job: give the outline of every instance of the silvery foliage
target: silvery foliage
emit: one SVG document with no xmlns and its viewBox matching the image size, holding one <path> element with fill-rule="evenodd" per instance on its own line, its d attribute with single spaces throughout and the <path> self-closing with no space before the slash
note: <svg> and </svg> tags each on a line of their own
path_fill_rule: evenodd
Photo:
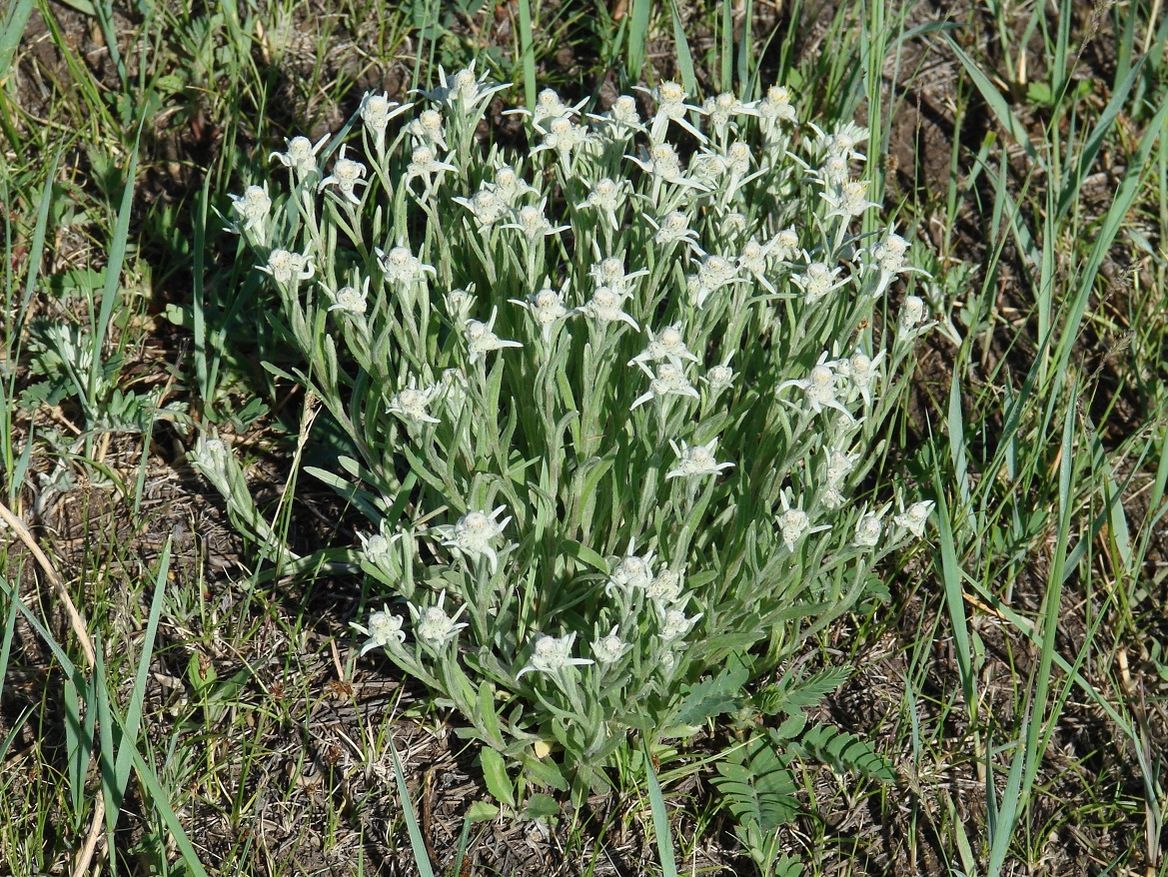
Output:
<svg viewBox="0 0 1168 877">
<path fill-rule="evenodd" d="M 913 272 L 906 238 L 879 226 L 862 178 L 865 129 L 800 124 L 786 88 L 773 88 L 758 102 L 721 96 L 702 103 L 671 82 L 590 115 L 546 89 L 523 115 L 532 147 L 520 155 L 483 142 L 476 128 L 497 91 L 470 69 L 451 75 L 404 107 L 372 94 L 340 135 L 315 143 L 296 137 L 277 159 L 272 179 L 234 199 L 232 220 L 268 277 L 278 324 L 305 361 L 287 376 L 310 390 L 350 442 L 350 454 L 316 475 L 345 494 L 370 522 L 349 556 L 379 591 L 361 625 L 362 651 L 384 654 L 455 707 L 483 741 L 528 762 L 558 743 L 567 769 L 591 778 L 632 730 L 674 733 L 687 688 L 738 655 L 759 673 L 784 665 L 804 641 L 865 597 L 880 556 L 924 532 L 932 505 L 898 496 L 899 514 L 854 498 L 907 377 L 915 341 L 933 325 L 924 299 L 898 290 Z M 221 490 L 240 490 L 241 478 L 206 450 Z"/>
</svg>

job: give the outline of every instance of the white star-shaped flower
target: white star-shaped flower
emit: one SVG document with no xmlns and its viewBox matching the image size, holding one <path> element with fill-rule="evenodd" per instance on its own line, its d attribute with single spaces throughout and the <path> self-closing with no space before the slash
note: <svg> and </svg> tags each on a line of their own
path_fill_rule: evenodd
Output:
<svg viewBox="0 0 1168 877">
<path fill-rule="evenodd" d="M 306 137 L 298 136 L 286 140 L 286 151 L 282 153 L 278 152 L 272 152 L 269 158 L 274 158 L 286 167 L 291 169 L 298 178 L 304 178 L 318 171 L 317 161 L 316 157 L 328 140 L 329 135 L 325 133 L 315 144 Z"/>
<path fill-rule="evenodd" d="M 612 664 L 618 660 L 632 648 L 631 644 L 622 640 L 618 634 L 619 626 L 613 626 L 609 633 L 594 640 L 591 644 L 591 652 L 596 662 L 603 665 Z"/>
<path fill-rule="evenodd" d="M 345 158 L 347 146 L 342 145 L 337 159 L 333 165 L 332 173 L 320 181 L 317 188 L 320 191 L 331 185 L 335 185 L 344 199 L 354 204 L 362 203 L 355 193 L 355 186 L 367 184 L 364 178 L 367 169 L 362 163 Z"/>
<path fill-rule="evenodd" d="M 407 604 L 413 623 L 414 632 L 419 641 L 433 649 L 438 650 L 456 638 L 459 631 L 467 627 L 468 623 L 455 623 L 465 610 L 465 604 L 452 616 L 448 615 L 444 609 L 445 589 L 440 594 L 435 605 L 427 607 L 420 607 L 413 604 Z"/>
<path fill-rule="evenodd" d="M 500 521 L 498 519 L 507 508 L 501 505 L 489 513 L 477 510 L 468 511 L 452 525 L 442 525 L 431 528 L 431 532 L 437 535 L 444 545 L 471 559 L 485 557 L 488 561 L 491 574 L 496 573 L 498 565 L 498 555 L 491 543 L 502 535 L 507 524 L 513 519 L 509 516 Z"/>
<path fill-rule="evenodd" d="M 367 637 L 359 653 L 363 655 L 376 648 L 392 647 L 392 645 L 404 643 L 405 635 L 402 629 L 404 621 L 401 615 L 392 614 L 386 605 L 382 609 L 371 613 L 365 625 L 350 623 L 353 628 Z"/>
<path fill-rule="evenodd" d="M 528 296 L 526 300 L 508 299 L 509 302 L 524 308 L 538 327 L 544 342 L 549 341 L 556 324 L 565 319 L 572 313 L 564 304 L 564 296 L 567 291 L 568 285 L 566 280 L 559 292 L 547 286 Z"/>
<path fill-rule="evenodd" d="M 295 281 L 311 279 L 315 272 L 315 267 L 307 254 L 299 254 L 278 248 L 271 251 L 266 265 L 260 266 L 259 270 L 269 274 L 279 283 L 283 285 L 288 285 Z"/>
<path fill-rule="evenodd" d="M 700 395 L 686 377 L 681 366 L 669 361 L 657 364 L 655 372 L 651 372 L 643 361 L 636 364 L 651 378 L 649 390 L 637 398 L 630 407 L 630 411 L 651 400 L 658 400 L 671 395 L 684 396 L 700 400 Z"/>
<path fill-rule="evenodd" d="M 595 290 L 591 299 L 583 305 L 575 309 L 575 313 L 581 313 L 601 323 L 624 322 L 639 332 L 639 327 L 635 320 L 623 310 L 623 303 L 626 297 L 607 287 L 600 287 Z"/>
<path fill-rule="evenodd" d="M 777 519 L 780 530 L 781 537 L 788 551 L 793 552 L 797 543 L 805 536 L 815 532 L 819 532 L 830 529 L 828 525 L 811 526 L 809 516 L 799 506 L 792 506 L 785 489 L 780 495 L 780 500 L 783 510 Z"/>
<path fill-rule="evenodd" d="M 716 462 L 715 453 L 718 441 L 716 437 L 704 445 L 688 446 L 683 440 L 679 444 L 670 439 L 670 445 L 679 459 L 677 463 L 667 474 L 666 479 L 678 477 L 703 477 L 717 474 L 726 469 L 733 468 L 735 464 L 731 462 Z"/>
<path fill-rule="evenodd" d="M 408 422 L 437 424 L 441 421 L 429 413 L 428 406 L 441 391 L 441 385 L 433 385 L 419 390 L 415 376 L 410 376 L 407 386 L 396 392 L 390 400 L 387 409 L 391 413 Z"/>
<path fill-rule="evenodd" d="M 561 637 L 541 636 L 536 641 L 529 662 L 516 674 L 517 678 L 529 672 L 537 672 L 553 675 L 569 667 L 590 665 L 594 663 L 592 659 L 573 658 L 571 653 L 576 634 L 571 633 Z"/>
<path fill-rule="evenodd" d="M 424 264 L 405 246 L 395 246 L 387 253 L 378 248 L 374 249 L 387 282 L 393 284 L 407 285 L 424 279 L 425 274 L 436 275 L 436 271 L 432 266 Z"/>
<path fill-rule="evenodd" d="M 627 363 L 630 365 L 667 360 L 679 366 L 683 361 L 698 362 L 699 358 L 687 349 L 679 324 L 670 324 L 661 330 L 660 334 L 656 334 L 651 330 L 646 330 L 650 340 L 645 350 Z"/>
<path fill-rule="evenodd" d="M 894 524 L 910 532 L 918 539 L 924 537 L 924 531 L 935 505 L 934 501 L 918 501 L 893 517 Z"/>
<path fill-rule="evenodd" d="M 485 323 L 469 318 L 464 325 L 464 332 L 470 362 L 476 362 L 485 359 L 487 353 L 506 348 L 522 348 L 522 343 L 512 340 L 501 339 L 492 330 L 497 317 L 497 308 L 493 308 L 489 320 Z"/>
<path fill-rule="evenodd" d="M 855 420 L 851 414 L 837 398 L 836 387 L 836 374 L 834 370 L 836 363 L 827 361 L 825 352 L 817 363 L 810 371 L 807 378 L 796 380 L 790 380 L 780 383 L 776 389 L 776 394 L 788 387 L 797 387 L 803 391 L 809 408 L 816 414 L 822 413 L 824 408 L 834 409 L 850 420 Z"/>
</svg>

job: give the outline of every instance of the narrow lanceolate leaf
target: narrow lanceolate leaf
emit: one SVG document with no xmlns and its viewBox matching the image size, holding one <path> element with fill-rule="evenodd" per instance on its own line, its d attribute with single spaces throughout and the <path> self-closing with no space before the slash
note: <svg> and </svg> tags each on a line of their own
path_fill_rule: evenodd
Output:
<svg viewBox="0 0 1168 877">
<path fill-rule="evenodd" d="M 168 537 L 162 549 L 155 578 L 155 586 L 132 689 L 123 724 L 123 735 L 120 741 L 115 763 L 111 798 L 107 803 L 107 811 L 112 811 L 115 822 L 127 787 L 132 765 L 132 752 L 136 748 L 143 710 L 150 663 L 154 654 L 154 646 L 162 611 L 167 579 L 170 568 L 171 541 Z"/>
<path fill-rule="evenodd" d="M 946 35 L 945 39 L 954 53 L 962 64 L 993 114 L 1012 139 L 1020 145 L 1031 160 L 1038 160 L 1039 156 L 1024 126 L 1010 108 L 1005 98 L 975 62 L 952 38 Z"/>
<path fill-rule="evenodd" d="M 24 34 L 34 6 L 34 0 L 14 0 L 9 6 L 0 27 L 0 88 L 6 87 L 9 73 L 13 70 L 12 60 Z"/>
<path fill-rule="evenodd" d="M 652 0 L 631 0 L 628 28 L 628 75 L 631 82 L 639 81 L 642 68 L 644 63 L 650 18 L 650 13 L 653 6 Z"/>
</svg>

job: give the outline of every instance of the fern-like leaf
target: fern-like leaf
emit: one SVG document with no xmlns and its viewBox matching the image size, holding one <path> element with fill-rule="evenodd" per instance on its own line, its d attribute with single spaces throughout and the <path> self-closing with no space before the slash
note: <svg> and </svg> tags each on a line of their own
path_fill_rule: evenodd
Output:
<svg viewBox="0 0 1168 877">
<path fill-rule="evenodd" d="M 865 777 L 887 783 L 895 782 L 897 775 L 891 762 L 874 750 L 871 745 L 857 736 L 832 725 L 818 723 L 809 728 L 796 743 L 788 744 L 790 752 L 807 754 L 837 769 L 857 773 Z M 781 745 L 782 741 L 776 739 L 776 743 Z"/>
<path fill-rule="evenodd" d="M 793 775 L 788 769 L 789 759 L 779 753 L 768 738 L 762 737 L 733 752 L 717 766 L 718 776 L 713 781 L 722 796 L 724 802 L 741 828 L 753 826 L 763 835 L 768 835 L 793 818 L 798 808 L 795 796 L 796 787 Z"/>
<path fill-rule="evenodd" d="M 826 696 L 834 691 L 847 680 L 852 668 L 848 666 L 826 668 L 816 673 L 807 675 L 794 671 L 788 671 L 776 684 L 768 686 L 758 694 L 757 703 L 759 710 L 766 715 L 776 715 L 781 712 L 790 715 L 818 705 Z"/>
</svg>

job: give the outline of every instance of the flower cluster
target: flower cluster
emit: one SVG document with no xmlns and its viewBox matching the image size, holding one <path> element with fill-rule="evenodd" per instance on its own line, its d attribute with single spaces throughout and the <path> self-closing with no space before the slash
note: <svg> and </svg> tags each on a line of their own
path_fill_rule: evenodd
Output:
<svg viewBox="0 0 1168 877">
<path fill-rule="evenodd" d="M 764 666 L 788 661 L 803 629 L 858 605 L 883 554 L 926 536 L 932 502 L 898 496 L 897 507 L 867 503 L 858 493 L 910 369 L 915 341 L 931 327 L 939 301 L 912 263 L 909 240 L 891 229 L 867 235 L 880 205 L 864 173 L 867 131 L 857 125 L 804 123 L 792 92 L 776 84 L 754 99 L 728 93 L 701 98 L 668 81 L 590 110 L 545 88 L 532 106 L 513 111 L 528 128 L 530 149 L 522 155 L 482 143 L 486 108 L 504 89 L 471 69 L 450 73 L 403 105 L 382 94 L 366 94 L 345 137 L 293 138 L 272 157 L 276 176 L 231 198 L 229 223 L 249 242 L 277 300 L 271 316 L 305 359 L 292 373 L 331 413 L 340 462 L 325 477 L 372 522 L 348 556 L 381 589 L 359 625 L 362 654 L 381 653 L 454 704 L 483 741 L 514 753 L 535 739 L 560 746 L 567 768 L 599 767 L 631 730 L 674 722 L 685 688 L 722 667 L 730 654 L 765 654 Z M 226 475 L 220 446 L 202 443 L 201 466 L 227 490 L 243 479 Z"/>
</svg>

